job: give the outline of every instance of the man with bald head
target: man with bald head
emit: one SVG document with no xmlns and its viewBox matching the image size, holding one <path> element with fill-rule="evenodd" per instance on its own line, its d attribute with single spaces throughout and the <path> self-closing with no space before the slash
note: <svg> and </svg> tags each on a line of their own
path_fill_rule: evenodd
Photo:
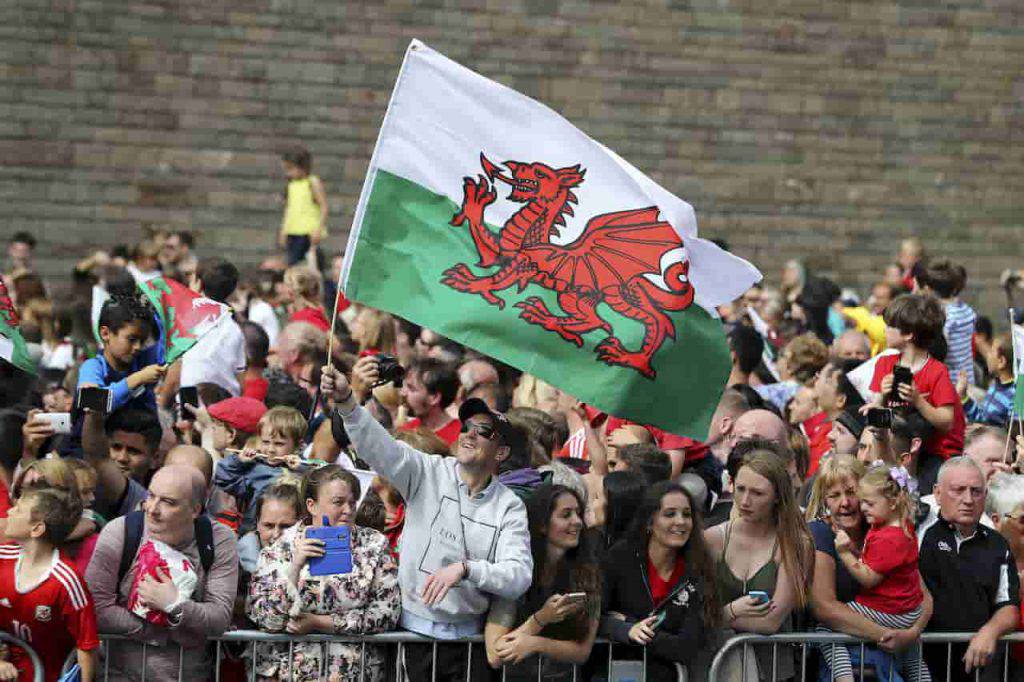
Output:
<svg viewBox="0 0 1024 682">
<path fill-rule="evenodd" d="M 203 474 L 192 464 L 172 463 L 161 468 L 152 477 L 140 517 L 132 514 L 112 520 L 101 532 L 85 577 L 95 599 L 97 622 L 100 631 L 152 644 L 143 663 L 142 648 L 130 642 L 123 646 L 111 641 L 108 659 L 113 678 L 134 678 L 145 665 L 145 675 L 155 680 L 178 677 L 179 643 L 186 651 L 180 658 L 183 678 L 205 679 L 213 663 L 208 659 L 207 638 L 221 635 L 229 626 L 237 587 L 238 557 L 234 534 L 220 523 L 212 523 L 202 513 L 207 487 Z M 196 588 L 189 593 L 179 592 L 178 586 L 161 572 L 149 570 L 133 589 L 140 558 L 160 549 L 161 543 L 187 557 L 197 574 Z M 141 531 L 135 551 L 122 575 L 119 570 L 126 547 L 130 547 L 128 527 L 141 521 Z M 129 596 L 135 588 L 140 603 L 150 610 L 152 618 L 141 618 L 128 608 Z M 198 542 L 212 537 L 212 557 L 205 562 Z M 196 453 L 175 447 L 177 461 L 190 460 Z M 163 626 L 150 619 L 158 617 Z"/>
<path fill-rule="evenodd" d="M 457 373 L 459 381 L 459 387 L 455 400 L 445 409 L 451 418 L 457 418 L 458 409 L 464 401 L 470 397 L 480 397 L 487 402 L 486 395 L 474 395 L 481 387 L 498 385 L 500 381 L 499 373 L 492 363 L 484 359 L 476 358 L 464 361 L 458 368 Z"/>
<path fill-rule="evenodd" d="M 204 480 L 204 487 L 208 488 L 212 479 L 214 466 L 211 455 L 201 447 L 192 445 L 177 445 L 167 452 L 164 461 L 165 468 L 177 465 L 192 467 L 200 473 Z"/>
<path fill-rule="evenodd" d="M 730 450 L 741 440 L 748 440 L 757 438 L 767 440 L 783 446 L 788 445 L 788 429 L 784 421 L 777 415 L 770 411 L 762 409 L 754 409 L 744 413 L 736 419 L 727 440 Z"/>
<path fill-rule="evenodd" d="M 855 329 L 851 329 L 846 331 L 834 340 L 831 349 L 831 356 L 837 360 L 855 360 L 863 362 L 870 358 L 870 341 L 867 335 Z"/>
<path fill-rule="evenodd" d="M 182 465 L 193 468 L 201 474 L 204 481 L 203 506 L 203 511 L 219 522 L 227 524 L 229 528 L 237 530 L 242 521 L 242 516 L 238 511 L 238 506 L 234 497 L 218 486 L 213 484 L 214 464 L 212 457 L 208 451 L 200 447 L 191 445 L 177 445 L 169 451 L 165 457 L 165 466 Z"/>
</svg>

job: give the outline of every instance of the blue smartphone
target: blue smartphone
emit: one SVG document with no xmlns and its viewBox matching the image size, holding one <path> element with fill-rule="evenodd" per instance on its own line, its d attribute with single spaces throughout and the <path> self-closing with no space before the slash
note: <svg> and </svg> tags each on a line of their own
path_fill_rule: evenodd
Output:
<svg viewBox="0 0 1024 682">
<path fill-rule="evenodd" d="M 311 558 L 308 563 L 311 576 L 319 576 L 351 573 L 352 569 L 351 542 L 349 526 L 326 526 L 310 527 L 306 529 L 306 538 L 323 540 L 325 547 L 325 554 L 320 557 Z"/>
<path fill-rule="evenodd" d="M 751 597 L 758 604 L 764 604 L 768 602 L 770 598 L 767 592 L 763 591 L 750 591 L 747 596 Z"/>
</svg>

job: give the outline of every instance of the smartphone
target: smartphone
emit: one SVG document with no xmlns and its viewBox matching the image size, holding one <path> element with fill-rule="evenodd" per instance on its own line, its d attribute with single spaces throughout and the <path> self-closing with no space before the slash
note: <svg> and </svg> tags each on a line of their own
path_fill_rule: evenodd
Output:
<svg viewBox="0 0 1024 682">
<path fill-rule="evenodd" d="M 566 600 L 572 602 L 585 602 L 587 598 L 587 594 L 584 592 L 578 592 L 576 593 L 569 593 L 565 595 Z"/>
<path fill-rule="evenodd" d="M 199 401 L 198 386 L 189 386 L 187 387 L 180 387 L 178 394 L 178 399 L 180 404 L 188 404 L 198 408 L 199 406 Z"/>
<path fill-rule="evenodd" d="M 85 387 L 78 390 L 75 405 L 76 410 L 89 409 L 99 413 L 106 414 L 110 412 L 112 407 L 112 394 L 108 389 L 97 387 Z"/>
<path fill-rule="evenodd" d="M 887 408 L 870 408 L 867 413 L 867 426 L 882 429 L 891 429 L 893 416 L 892 410 Z"/>
<path fill-rule="evenodd" d="M 893 370 L 893 381 L 890 396 L 890 401 L 899 403 L 904 401 L 899 394 L 899 385 L 904 384 L 910 385 L 913 381 L 913 374 L 909 368 L 901 365 L 896 365 Z"/>
<path fill-rule="evenodd" d="M 36 420 L 49 423 L 53 428 L 55 434 L 64 435 L 71 433 L 71 418 L 70 413 L 40 413 L 35 416 Z"/>
<path fill-rule="evenodd" d="M 768 602 L 770 598 L 767 592 L 761 591 L 750 591 L 747 596 L 751 597 L 758 604 L 764 604 Z"/>
</svg>

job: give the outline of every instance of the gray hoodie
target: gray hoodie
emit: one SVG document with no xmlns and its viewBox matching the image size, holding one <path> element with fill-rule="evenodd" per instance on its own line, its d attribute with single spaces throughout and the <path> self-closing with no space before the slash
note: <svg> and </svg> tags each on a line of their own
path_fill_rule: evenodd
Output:
<svg viewBox="0 0 1024 682">
<path fill-rule="evenodd" d="M 397 489 L 406 501 L 405 523 L 400 542 L 399 581 L 404 609 L 416 616 L 438 623 L 479 623 L 488 609 L 491 595 L 513 600 L 525 593 L 531 582 L 533 565 L 525 506 L 516 495 L 493 477 L 484 490 L 470 498 L 468 488 L 458 475 L 456 458 L 424 454 L 395 439 L 363 408 L 359 407 L 344 418 L 345 428 L 360 457 Z M 440 603 L 430 608 L 423 603 L 420 596 L 428 577 L 445 566 L 465 560 L 468 571 L 466 577 L 449 591 Z"/>
</svg>

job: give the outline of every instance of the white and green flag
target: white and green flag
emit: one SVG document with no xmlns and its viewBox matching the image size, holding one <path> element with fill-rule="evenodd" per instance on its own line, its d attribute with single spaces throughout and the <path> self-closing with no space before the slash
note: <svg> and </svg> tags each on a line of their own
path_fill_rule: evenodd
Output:
<svg viewBox="0 0 1024 682">
<path fill-rule="evenodd" d="M 697 237 L 695 210 L 546 106 L 455 63 L 416 40 L 406 53 L 359 199 L 342 274 L 342 288 L 350 299 L 397 314 L 532 374 L 609 413 L 702 439 L 730 369 L 729 351 L 714 307 L 734 300 L 761 277 L 752 265 Z"/>
<path fill-rule="evenodd" d="M 1012 323 L 1011 328 L 1012 332 L 1013 366 L 1015 381 L 1014 412 L 1014 417 L 1021 418 L 1024 414 L 1024 328 L 1020 324 Z"/>
</svg>

